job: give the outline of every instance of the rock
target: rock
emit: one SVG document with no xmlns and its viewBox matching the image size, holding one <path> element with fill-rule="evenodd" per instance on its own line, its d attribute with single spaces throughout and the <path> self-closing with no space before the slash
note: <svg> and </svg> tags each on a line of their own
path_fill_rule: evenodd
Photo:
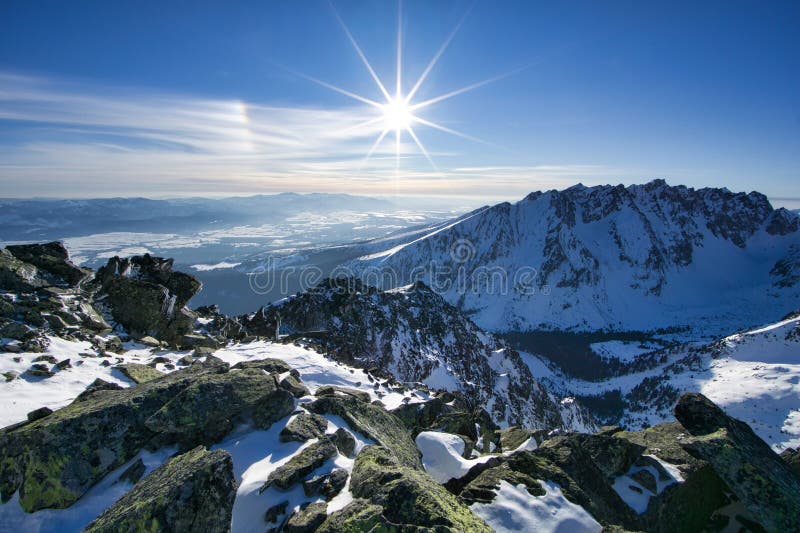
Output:
<svg viewBox="0 0 800 533">
<path fill-rule="evenodd" d="M 237 419 L 251 414 L 257 428 L 268 428 L 277 418 L 264 416 L 265 411 L 273 412 L 277 403 L 282 407 L 278 414 L 285 416 L 294 408 L 293 400 L 290 395 L 275 385 L 274 379 L 256 370 L 232 370 L 226 373 L 201 375 L 195 378 L 192 383 L 172 398 L 146 421 L 147 428 L 154 432 L 169 435 L 174 441 L 186 444 L 191 443 L 213 443 L 229 432 Z M 282 399 L 287 394 L 292 403 L 290 407 L 285 404 Z M 182 372 L 196 367 L 192 366 Z"/>
<path fill-rule="evenodd" d="M 305 448 L 286 463 L 269 474 L 267 482 L 261 487 L 260 493 L 273 485 L 284 490 L 288 489 L 302 480 L 312 472 L 324 464 L 327 460 L 336 456 L 338 452 L 334 444 L 328 438 L 324 437 L 317 442 Z"/>
<path fill-rule="evenodd" d="M 42 407 L 28 413 L 27 416 L 27 421 L 32 422 L 41 419 L 52 414 L 53 410 L 47 407 Z"/>
<path fill-rule="evenodd" d="M 44 315 L 45 319 L 49 324 L 52 329 L 56 331 L 62 331 L 67 329 L 69 325 L 64 321 L 64 319 L 57 315 L 53 314 L 49 315 Z"/>
<path fill-rule="evenodd" d="M 532 432 L 515 426 L 513 426 L 500 431 L 500 450 L 504 452 L 515 450 L 532 436 Z"/>
<path fill-rule="evenodd" d="M 301 383 L 301 381 L 294 376 L 288 375 L 279 382 L 280 387 L 288 391 L 296 398 L 300 398 L 309 395 L 310 393 L 307 387 Z"/>
<path fill-rule="evenodd" d="M 327 517 L 327 504 L 320 502 L 315 502 L 303 506 L 290 517 L 282 530 L 286 533 L 314 533 Z"/>
<path fill-rule="evenodd" d="M 343 395 L 352 397 L 366 403 L 370 403 L 371 399 L 368 393 L 354 389 L 333 385 L 324 385 L 319 387 L 315 393 L 315 396 L 319 397 Z"/>
<path fill-rule="evenodd" d="M 800 476 L 800 448 L 794 449 L 788 448 L 782 452 L 780 456 L 790 467 L 794 471 L 796 475 Z"/>
<path fill-rule="evenodd" d="M 139 458 L 121 474 L 117 481 L 118 482 L 127 482 L 131 484 L 135 484 L 141 479 L 145 472 L 146 468 L 141 458 Z"/>
<path fill-rule="evenodd" d="M 95 332 L 109 332 L 112 330 L 111 326 L 107 323 L 100 313 L 99 314 L 89 302 L 79 302 L 77 306 L 77 310 L 76 314 L 84 327 Z M 109 344 L 109 348 L 103 348 L 115 351 L 113 344 Z M 111 339 L 115 338 L 119 341 L 118 337 L 112 336 Z M 118 347 L 121 348 L 121 342 Z"/>
<path fill-rule="evenodd" d="M 365 403 L 351 396 L 328 396 L 320 398 L 305 406 L 309 411 L 321 414 L 331 414 L 339 416 L 354 430 L 384 446 L 405 466 L 418 470 L 422 469 L 419 453 L 408 431 L 400 419 L 380 407 Z"/>
<path fill-rule="evenodd" d="M 32 330 L 29 326 L 18 322 L 10 322 L 0 328 L 0 337 L 1 337 L 19 340 L 23 340 L 27 338 Z"/>
<path fill-rule="evenodd" d="M 350 489 L 354 497 L 366 499 L 382 508 L 381 516 L 402 530 L 405 527 L 427 528 L 435 530 L 450 531 L 491 532 L 491 529 L 456 498 L 424 472 L 402 465 L 391 452 L 382 446 L 366 446 L 356 458 L 351 476 Z"/>
<path fill-rule="evenodd" d="M 354 456 L 356 441 L 353 435 L 345 429 L 340 427 L 334 433 L 331 437 L 332 440 L 341 454 L 352 459 Z"/>
<path fill-rule="evenodd" d="M 326 520 L 318 529 L 317 533 L 359 532 L 363 531 L 378 532 L 392 532 L 397 531 L 396 526 L 383 517 L 383 507 L 371 503 L 364 499 L 356 499 L 342 509 L 328 516 Z M 408 531 L 414 531 L 410 527 Z"/>
<path fill-rule="evenodd" d="M 289 503 L 288 500 L 284 500 L 284 501 L 272 506 L 266 511 L 264 519 L 266 523 L 276 523 L 279 517 L 285 514 Z"/>
<path fill-rule="evenodd" d="M 706 397 L 697 393 L 687 393 L 681 397 L 675 407 L 675 416 L 693 437 L 681 441 L 683 448 L 693 456 L 708 462 L 757 521 L 768 531 L 799 531 L 800 525 L 800 479 L 780 457 L 743 422 L 730 417 Z"/>
<path fill-rule="evenodd" d="M 26 372 L 27 375 L 35 377 L 41 377 L 45 378 L 52 377 L 54 374 L 47 365 L 43 364 L 33 364 Z"/>
<path fill-rule="evenodd" d="M 324 417 L 316 414 L 309 414 L 301 412 L 289 421 L 289 422 L 281 431 L 278 439 L 282 442 L 288 442 L 292 441 L 305 442 L 313 438 L 319 438 L 323 436 L 327 428 L 328 422 Z"/>
<path fill-rule="evenodd" d="M 268 401 L 262 402 L 253 409 L 252 418 L 255 427 L 260 428 L 267 428 L 279 420 L 291 414 L 295 408 L 295 401 L 293 396 L 287 391 L 283 389 L 277 389 Z"/>
<path fill-rule="evenodd" d="M 65 370 L 71 368 L 72 368 L 71 361 L 70 359 L 65 359 L 56 363 L 56 368 L 59 370 Z"/>
<path fill-rule="evenodd" d="M 21 261 L 15 257 L 6 249 L 0 249 L 0 289 L 7 291 L 18 292 L 32 292 L 38 289 L 49 285 L 49 281 L 44 276 L 34 265 Z"/>
<path fill-rule="evenodd" d="M 45 508 L 63 508 L 72 504 L 92 486 L 106 475 L 134 457 L 142 447 L 157 436 L 146 424 L 149 418 L 183 390 L 208 375 L 227 371 L 227 364 L 211 361 L 185 369 L 133 387 L 116 390 L 109 384 L 102 385 L 106 390 L 85 391 L 72 403 L 46 417 L 24 425 L 0 430 L 0 456 L 6 459 L 0 463 L 0 496 L 5 502 L 18 490 L 20 504 L 25 511 L 30 512 Z"/>
<path fill-rule="evenodd" d="M 2 346 L 2 350 L 9 353 L 18 353 L 22 351 L 22 343 L 18 340 L 13 340 L 6 343 Z"/>
<path fill-rule="evenodd" d="M 236 495 L 236 481 L 234 476 L 232 459 L 227 452 L 219 450 L 211 452 L 199 447 L 171 459 L 139 482 L 86 528 L 86 533 L 129 531 L 193 531 L 222 532 L 230 530 L 233 503 Z"/>
<path fill-rule="evenodd" d="M 146 365 L 135 363 L 129 363 L 125 364 L 119 365 L 116 368 L 120 370 L 121 373 L 133 381 L 138 384 L 156 379 L 164 375 L 164 374 Z"/>
<path fill-rule="evenodd" d="M 12 255 L 18 259 L 34 266 L 45 275 L 50 285 L 73 287 L 77 286 L 82 280 L 86 278 L 89 272 L 78 267 L 69 261 L 69 256 L 67 250 L 61 242 L 52 242 L 44 244 L 11 245 L 6 248 Z"/>
<path fill-rule="evenodd" d="M 13 380 L 18 378 L 19 374 L 17 372 L 13 371 L 7 371 L 2 374 L 5 379 L 6 382 L 14 381 Z"/>
<path fill-rule="evenodd" d="M 76 397 L 75 401 L 78 402 L 87 399 L 96 393 L 103 391 L 123 390 L 122 386 L 113 382 L 108 382 L 97 377 L 85 390 Z"/>
<path fill-rule="evenodd" d="M 176 362 L 180 365 L 186 366 L 190 365 L 194 363 L 194 358 L 190 355 L 186 355 L 182 357 Z"/>
<path fill-rule="evenodd" d="M 180 338 L 179 344 L 182 349 L 207 348 L 214 350 L 218 349 L 220 345 L 216 340 L 207 335 L 206 335 L 192 333 L 184 335 Z"/>
<path fill-rule="evenodd" d="M 292 369 L 290 365 L 284 361 L 278 359 L 266 358 L 266 359 L 242 361 L 233 365 L 232 369 L 259 369 L 270 374 L 280 374 L 292 371 Z"/>
<path fill-rule="evenodd" d="M 39 353 L 43 352 L 50 346 L 50 341 L 47 337 L 41 336 L 28 337 L 21 345 L 22 351 L 35 353 Z"/>
<path fill-rule="evenodd" d="M 148 335 L 138 338 L 139 343 L 149 347 L 157 348 L 161 348 L 161 342 L 153 337 Z"/>
<path fill-rule="evenodd" d="M 54 356 L 50 355 L 42 355 L 35 358 L 34 358 L 32 362 L 37 363 L 44 363 L 44 362 L 52 364 L 56 364 L 57 360 Z"/>
<path fill-rule="evenodd" d="M 115 321 L 137 336 L 151 336 L 173 343 L 178 343 L 183 335 L 191 334 L 196 315 L 185 307 L 186 303 L 201 287 L 200 281 L 190 275 L 172 271 L 172 260 L 151 257 L 147 254 L 126 259 L 116 257 L 109 259 L 108 263 L 96 272 L 94 284 L 99 286 L 99 293 L 110 310 Z"/>
<path fill-rule="evenodd" d="M 336 468 L 329 473 L 317 476 L 303 482 L 303 488 L 305 496 L 310 497 L 316 494 L 321 494 L 328 502 L 337 495 L 345 486 L 349 475 L 347 471 L 340 468 Z"/>
</svg>

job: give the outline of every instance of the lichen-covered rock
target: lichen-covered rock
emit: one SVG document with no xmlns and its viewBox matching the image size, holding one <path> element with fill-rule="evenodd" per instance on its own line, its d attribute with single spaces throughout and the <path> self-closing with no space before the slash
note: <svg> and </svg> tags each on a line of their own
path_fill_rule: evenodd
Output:
<svg viewBox="0 0 800 533">
<path fill-rule="evenodd" d="M 42 407 L 27 413 L 27 420 L 30 422 L 43 418 L 52 414 L 53 410 L 47 407 Z"/>
<path fill-rule="evenodd" d="M 533 433 L 532 431 L 514 426 L 499 431 L 500 451 L 509 451 L 517 449 L 521 445 L 530 438 L 532 437 Z"/>
<path fill-rule="evenodd" d="M 63 508 L 69 506 L 104 476 L 130 459 L 157 435 L 144 424 L 148 419 L 181 391 L 203 376 L 227 371 L 227 364 L 213 360 L 133 387 L 115 390 L 108 384 L 99 384 L 96 389 L 80 396 L 72 403 L 41 419 L 23 425 L 0 430 L 0 495 L 5 502 L 18 490 L 20 505 L 29 512 L 45 508 Z"/>
<path fill-rule="evenodd" d="M 276 523 L 279 517 L 285 514 L 289 503 L 288 499 L 283 501 L 268 508 L 265 514 L 264 519 L 266 523 Z"/>
<path fill-rule="evenodd" d="M 236 493 L 236 481 L 234 476 L 232 459 L 227 452 L 219 450 L 211 452 L 199 447 L 173 458 L 144 478 L 86 528 L 87 533 L 130 531 L 188 531 L 221 532 L 230 531 L 233 504 Z"/>
<path fill-rule="evenodd" d="M 329 459 L 335 457 L 338 453 L 336 447 L 326 436 L 305 448 L 283 465 L 274 470 L 268 477 L 267 482 L 260 488 L 261 493 L 272 485 L 285 490 L 298 483 L 315 470 L 321 466 Z"/>
<path fill-rule="evenodd" d="M 291 516 L 283 527 L 284 533 L 313 533 L 325 520 L 327 516 L 327 505 L 322 502 L 315 502 L 302 507 Z"/>
<path fill-rule="evenodd" d="M 341 454 L 349 458 L 353 458 L 355 450 L 356 444 L 355 438 L 350 432 L 343 428 L 339 428 L 331 435 L 331 439 L 335 444 Z"/>
<path fill-rule="evenodd" d="M 280 380 L 279 385 L 282 388 L 288 391 L 296 398 L 300 398 L 309 395 L 310 393 L 307 387 L 296 377 L 292 375 L 289 375 Z"/>
<path fill-rule="evenodd" d="M 48 280 L 43 277 L 37 268 L 31 264 L 21 261 L 15 257 L 6 249 L 0 249 L 0 289 L 11 291 L 30 292 L 49 285 Z"/>
<path fill-rule="evenodd" d="M 278 438 L 282 442 L 288 442 L 292 441 L 305 442 L 313 438 L 318 438 L 324 436 L 328 423 L 326 419 L 320 415 L 301 412 L 291 420 L 281 431 Z"/>
<path fill-rule="evenodd" d="M 282 396 L 286 392 L 277 388 L 273 378 L 258 370 L 247 369 L 245 370 L 233 370 L 220 374 L 209 374 L 197 377 L 184 389 L 172 398 L 146 421 L 146 427 L 155 433 L 167 434 L 171 439 L 184 445 L 200 443 L 210 444 L 216 441 L 233 429 L 235 420 L 249 414 L 255 420 L 254 414 L 273 407 L 273 400 Z"/>
<path fill-rule="evenodd" d="M 45 273 L 49 279 L 50 284 L 63 286 L 74 287 L 87 277 L 89 272 L 71 263 L 67 250 L 61 242 L 52 242 L 43 244 L 8 245 L 7 250 L 18 259 L 34 266 L 41 272 Z"/>
<path fill-rule="evenodd" d="M 322 495 L 328 501 L 338 494 L 345 487 L 349 474 L 345 469 L 337 468 L 328 473 L 319 475 L 307 480 L 303 481 L 303 488 L 304 494 L 308 497 L 318 494 Z"/>
<path fill-rule="evenodd" d="M 341 510 L 331 514 L 316 531 L 320 533 L 360 533 L 364 532 L 387 533 L 398 533 L 399 529 L 396 525 L 389 522 L 383 515 L 383 508 L 379 505 L 372 504 L 367 499 L 356 499 Z"/>
<path fill-rule="evenodd" d="M 281 374 L 292 371 L 291 366 L 283 360 L 271 358 L 267 358 L 263 359 L 242 361 L 232 366 L 231 369 L 258 369 L 270 374 Z"/>
<path fill-rule="evenodd" d="M 111 258 L 106 265 L 98 270 L 95 277 L 95 283 L 98 287 L 100 296 L 109 309 L 115 321 L 125 327 L 136 336 L 151 336 L 177 344 L 183 336 L 192 333 L 196 315 L 185 307 L 189 300 L 201 287 L 199 280 L 187 274 L 172 271 L 172 260 L 152 257 L 146 254 L 125 259 L 117 257 Z"/>
<path fill-rule="evenodd" d="M 758 522 L 768 531 L 800 531 L 800 479 L 780 457 L 744 423 L 727 415 L 705 396 L 697 393 L 687 393 L 682 396 L 675 407 L 675 416 L 692 436 L 680 442 L 685 450 L 696 457 L 707 461 Z"/>
<path fill-rule="evenodd" d="M 315 393 L 315 396 L 319 397 L 330 396 L 350 396 L 368 404 L 370 401 L 370 397 L 368 393 L 355 389 L 333 385 L 324 385 L 319 387 Z"/>
<path fill-rule="evenodd" d="M 116 367 L 124 375 L 133 381 L 138 384 L 156 379 L 164 375 L 163 373 L 158 371 L 150 366 L 136 363 L 126 363 Z"/>
<path fill-rule="evenodd" d="M 382 508 L 381 518 L 390 523 L 397 525 L 399 529 L 416 527 L 443 530 L 479 532 L 488 532 L 493 531 L 456 498 L 424 472 L 403 465 L 395 456 L 382 446 L 366 446 L 357 457 L 351 476 L 350 489 L 354 497 L 366 499 Z"/>
<path fill-rule="evenodd" d="M 348 396 L 325 396 L 305 406 L 310 411 L 321 414 L 333 414 L 341 417 L 351 428 L 385 447 L 405 466 L 418 470 L 422 469 L 419 453 L 408 431 L 401 420 L 384 409 Z"/>
</svg>

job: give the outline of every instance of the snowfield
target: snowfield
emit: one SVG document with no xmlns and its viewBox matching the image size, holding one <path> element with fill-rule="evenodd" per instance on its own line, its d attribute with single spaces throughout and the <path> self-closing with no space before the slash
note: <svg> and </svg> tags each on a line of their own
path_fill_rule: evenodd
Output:
<svg viewBox="0 0 800 533">
<path fill-rule="evenodd" d="M 557 484 L 550 481 L 539 481 L 547 493 L 543 496 L 532 496 L 523 484 L 514 485 L 504 480 L 500 484 L 496 498 L 489 504 L 477 503 L 469 507 L 474 513 L 482 518 L 498 533 L 516 532 L 567 533 L 599 533 L 603 528 L 587 511 L 566 499 Z"/>
</svg>

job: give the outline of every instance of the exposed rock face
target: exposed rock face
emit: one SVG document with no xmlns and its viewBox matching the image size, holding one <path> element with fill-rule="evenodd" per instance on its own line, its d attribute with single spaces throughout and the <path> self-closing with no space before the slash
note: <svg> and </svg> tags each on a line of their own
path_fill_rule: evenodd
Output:
<svg viewBox="0 0 800 533">
<path fill-rule="evenodd" d="M 800 245 L 797 216 L 783 209 L 773 209 L 765 196 L 758 193 L 734 193 L 725 189 L 670 186 L 660 179 L 643 185 L 586 187 L 580 184 L 561 191 L 534 192 L 519 202 L 485 207 L 404 240 L 360 246 L 363 256 L 347 265 L 368 279 L 379 279 L 385 289 L 421 280 L 437 288 L 447 301 L 468 313 L 478 325 L 490 331 L 525 331 L 535 329 L 581 329 L 649 330 L 677 325 L 694 326 L 694 318 L 713 316 L 735 321 L 732 330 L 777 317 L 797 306 L 796 261 L 790 258 L 779 264 L 771 275 L 770 268 L 787 255 L 788 247 Z M 696 296 L 714 289 L 720 297 L 712 303 Z M 720 260 L 726 263 L 724 283 L 715 273 Z M 744 290 L 752 291 L 746 306 L 741 304 Z M 765 259 L 758 264 L 751 259 L 761 253 Z"/>
<path fill-rule="evenodd" d="M 329 459 L 336 456 L 338 452 L 336 447 L 327 437 L 323 437 L 318 441 L 305 448 L 297 455 L 293 457 L 285 464 L 281 466 L 270 474 L 267 481 L 261 490 L 265 490 L 272 485 L 285 490 L 290 488 L 301 481 L 312 472 L 321 466 Z"/>
<path fill-rule="evenodd" d="M 318 415 L 301 412 L 288 423 L 281 431 L 278 438 L 282 442 L 296 441 L 301 442 L 305 442 L 313 438 L 319 438 L 323 436 L 327 427 L 328 423 L 326 419 Z"/>
<path fill-rule="evenodd" d="M 536 428 L 562 428 L 566 426 L 560 405 L 534 378 L 516 351 L 482 331 L 459 311 L 421 282 L 399 291 L 386 292 L 364 285 L 352 278 L 325 281 L 308 291 L 284 300 L 278 305 L 260 311 L 266 324 L 273 324 L 272 334 L 280 317 L 283 334 L 311 334 L 325 352 L 346 363 L 367 368 L 379 368 L 401 382 L 422 382 L 432 387 L 460 390 L 474 408 L 485 407 L 495 420 Z M 587 414 L 581 425 L 591 427 L 593 423 Z"/>
<path fill-rule="evenodd" d="M 483 521 L 472 513 L 443 487 L 421 471 L 402 465 L 389 450 L 381 446 L 368 446 L 357 456 L 351 479 L 350 488 L 354 497 L 365 499 L 378 506 L 382 507 L 381 520 L 393 524 L 401 530 L 405 527 L 477 532 L 490 532 L 491 530 Z M 339 518 L 334 515 L 329 520 L 335 523 Z M 352 512 L 346 508 L 341 512 L 346 515 Z M 359 508 L 362 504 L 356 503 Z"/>
<path fill-rule="evenodd" d="M 173 458 L 140 481 L 128 492 L 87 527 L 85 531 L 93 533 L 127 531 L 192 531 L 223 532 L 230 531 L 233 504 L 236 493 L 236 483 L 233 471 L 233 463 L 229 454 L 223 451 L 210 452 L 199 447 Z"/>
<path fill-rule="evenodd" d="M 96 382 L 71 404 L 44 417 L 26 424 L 8 427 L 0 432 L 0 494 L 5 502 L 19 489 L 20 505 L 28 512 L 51 507 L 62 508 L 70 505 L 104 476 L 130 459 L 145 445 L 179 443 L 186 449 L 201 444 L 208 444 L 223 436 L 237 420 L 251 420 L 260 427 L 267 427 L 271 422 L 289 414 L 295 405 L 291 394 L 277 387 L 274 377 L 259 370 L 228 370 L 228 365 L 210 356 L 208 360 L 126 389 L 119 389 L 104 382 Z"/>
<path fill-rule="evenodd" d="M 137 336 L 144 336 L 148 335 L 174 343 L 179 343 L 183 336 L 191 333 L 196 315 L 185 307 L 191 297 L 199 291 L 202 286 L 199 280 L 190 275 L 172 270 L 173 260 L 153 257 L 147 254 L 128 258 L 112 257 L 106 265 L 97 271 L 95 281 L 100 293 L 99 298 L 104 301 L 115 321 Z"/>
<path fill-rule="evenodd" d="M 78 267 L 70 262 L 67 250 L 61 242 L 52 242 L 44 244 L 13 245 L 6 248 L 9 252 L 18 259 L 34 266 L 49 279 L 52 285 L 64 287 L 75 287 L 88 276 L 89 271 Z"/>
<path fill-rule="evenodd" d="M 800 478 L 765 442 L 758 438 L 748 425 L 725 414 L 722 410 L 701 394 L 691 393 L 682 396 L 675 408 L 675 416 L 694 438 L 684 440 L 681 444 L 692 455 L 708 462 L 753 515 L 768 531 L 796 531 L 800 529 Z"/>
</svg>

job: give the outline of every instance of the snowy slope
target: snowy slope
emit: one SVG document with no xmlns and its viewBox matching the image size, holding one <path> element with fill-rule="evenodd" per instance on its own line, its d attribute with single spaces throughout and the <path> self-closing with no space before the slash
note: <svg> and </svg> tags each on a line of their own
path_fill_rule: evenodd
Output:
<svg viewBox="0 0 800 533">
<path fill-rule="evenodd" d="M 645 369 L 597 382 L 580 380 L 564 376 L 535 356 L 523 353 L 523 358 L 535 376 L 548 386 L 565 394 L 584 396 L 598 396 L 607 392 L 619 390 L 626 405 L 620 421 L 623 425 L 636 429 L 672 419 L 672 405 L 681 393 L 691 391 L 700 392 L 719 405 L 732 416 L 749 424 L 758 435 L 777 450 L 800 445 L 800 315 L 795 313 L 783 320 L 761 327 L 728 336 L 710 343 L 691 343 L 642 355 L 636 363 Z M 621 355 L 630 358 L 630 348 L 620 343 Z M 613 355 L 613 345 L 605 344 L 604 349 Z"/>
<path fill-rule="evenodd" d="M 468 312 L 478 325 L 493 331 L 527 330 L 532 328 L 644 330 L 675 326 L 687 326 L 718 334 L 779 317 L 794 308 L 800 294 L 798 217 L 784 209 L 774 210 L 764 196 L 758 193 L 733 193 L 725 189 L 696 189 L 669 186 L 660 179 L 644 185 L 586 187 L 578 185 L 562 191 L 537 192 L 514 204 L 505 203 L 477 211 L 402 242 L 368 251 L 347 266 L 358 272 L 388 271 L 401 285 L 420 278 L 441 293 L 449 302 Z"/>
</svg>

